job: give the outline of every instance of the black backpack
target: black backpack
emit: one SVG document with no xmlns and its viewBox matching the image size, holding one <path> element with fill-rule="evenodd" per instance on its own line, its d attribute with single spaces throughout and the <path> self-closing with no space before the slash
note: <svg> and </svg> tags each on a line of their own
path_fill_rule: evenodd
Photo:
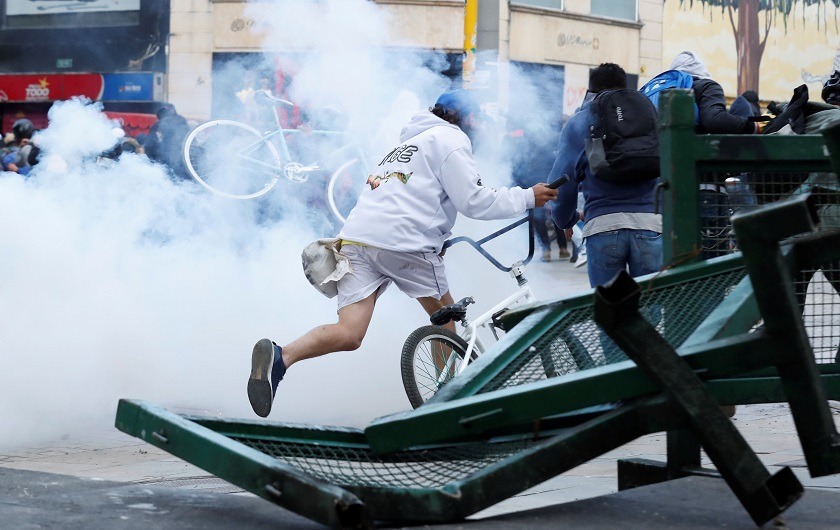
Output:
<svg viewBox="0 0 840 530">
<path fill-rule="evenodd" d="M 630 89 L 604 90 L 595 97 L 593 104 L 595 109 L 596 119 L 585 142 L 585 149 L 591 172 L 595 176 L 611 183 L 638 183 L 657 178 L 660 173 L 660 166 L 657 113 L 655 107 L 649 99 L 638 91 Z"/>
</svg>

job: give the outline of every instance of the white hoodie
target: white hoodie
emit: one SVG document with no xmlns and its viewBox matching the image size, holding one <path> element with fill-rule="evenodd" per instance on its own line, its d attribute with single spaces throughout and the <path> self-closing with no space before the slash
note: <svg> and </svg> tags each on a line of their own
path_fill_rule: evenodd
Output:
<svg viewBox="0 0 840 530">
<path fill-rule="evenodd" d="M 702 79 L 711 79 L 711 76 L 706 68 L 705 64 L 690 51 L 683 51 L 676 56 L 669 67 L 669 70 L 678 70 L 688 73 L 694 77 Z"/>
<path fill-rule="evenodd" d="M 535 200 L 532 190 L 518 187 L 495 189 L 482 186 L 473 156 L 469 138 L 460 128 L 445 121 L 425 110 L 413 116 L 400 135 L 401 144 L 380 160 L 368 179 L 368 184 L 337 237 L 389 250 L 411 252 L 440 252 L 444 241 L 449 238 L 458 212 L 472 218 L 485 220 L 515 217 L 534 207 Z"/>
</svg>

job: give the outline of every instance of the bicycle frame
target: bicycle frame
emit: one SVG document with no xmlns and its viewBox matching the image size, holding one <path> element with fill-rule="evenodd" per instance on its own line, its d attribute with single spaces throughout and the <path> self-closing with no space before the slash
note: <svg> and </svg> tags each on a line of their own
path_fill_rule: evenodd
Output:
<svg viewBox="0 0 840 530">
<path fill-rule="evenodd" d="M 519 285 L 519 289 L 472 321 L 464 316 L 461 322 L 463 329 L 460 335 L 467 343 L 463 361 L 459 367 L 456 375 L 462 373 L 471 361 L 474 350 L 482 354 L 486 349 L 478 334 L 478 328 L 482 327 L 491 331 L 498 341 L 498 336 L 494 327 L 489 326 L 493 320 L 493 316 L 515 303 L 533 301 L 535 297 L 524 275 L 525 265 L 531 261 L 535 250 L 533 210 L 529 210 L 527 216 L 477 241 L 464 236 L 457 237 L 446 241 L 443 246 L 444 250 L 459 242 L 467 242 L 483 256 L 501 271 L 509 272 Z M 510 267 L 505 267 L 482 247 L 483 244 L 517 227 L 526 222 L 528 223 L 529 239 L 529 254 L 524 260 L 516 262 Z M 442 384 L 456 359 L 457 354 L 450 353 L 443 368 L 438 376 L 437 384 Z M 570 178 L 566 174 L 547 186 L 555 189 L 569 182 Z"/>
<path fill-rule="evenodd" d="M 279 149 L 279 153 L 284 165 L 294 162 L 286 140 L 286 135 L 302 134 L 303 131 L 296 129 L 291 129 L 279 128 L 264 135 L 261 141 L 258 141 L 242 149 L 238 155 L 243 155 L 242 151 L 255 147 L 263 141 L 278 137 L 274 140 Z M 325 136 L 338 136 L 346 134 L 344 131 L 312 130 L 306 134 Z M 330 153 L 332 155 L 338 153 L 353 144 L 348 142 Z M 317 160 L 303 167 L 313 170 L 319 169 Z M 259 165 L 264 165 L 274 168 L 269 164 L 261 164 L 257 161 L 251 160 Z"/>
<path fill-rule="evenodd" d="M 523 301 L 528 302 L 535 300 L 534 295 L 524 276 L 525 265 L 533 258 L 535 248 L 533 224 L 533 212 L 529 211 L 527 216 L 501 229 L 478 241 L 462 236 L 451 239 L 444 243 L 444 249 L 460 242 L 468 243 L 499 269 L 510 273 L 520 286 L 519 289 L 473 320 L 469 319 L 465 316 L 461 323 L 463 329 L 460 334 L 467 342 L 467 348 L 464 354 L 464 360 L 458 368 L 458 374 L 462 373 L 471 361 L 473 352 L 480 354 L 484 352 L 485 346 L 478 333 L 480 327 L 490 330 L 498 340 L 495 329 L 491 325 L 494 315 L 515 303 Z M 515 262 L 511 267 L 505 267 L 482 247 L 483 244 L 527 222 L 529 230 L 529 254 L 524 260 Z M 451 369 L 457 355 L 453 353 L 448 356 L 446 362 L 438 377 L 438 383 L 442 383 Z"/>
<path fill-rule="evenodd" d="M 363 187 L 362 173 L 367 174 L 368 161 L 362 147 L 350 139 L 346 130 L 284 128 L 280 117 L 279 106 L 296 107 L 292 102 L 272 96 L 264 91 L 256 91 L 253 99 L 258 105 L 270 107 L 274 117 L 274 126 L 268 130 L 260 130 L 246 123 L 233 120 L 212 120 L 198 126 L 190 132 L 183 148 L 188 170 L 198 182 L 215 193 L 229 198 L 242 200 L 260 197 L 272 189 L 281 177 L 294 182 L 306 182 L 314 171 L 323 171 L 329 173 L 326 192 L 328 207 L 340 222 L 345 222 L 343 206 L 348 206 L 343 200 L 350 186 L 357 192 Z M 192 155 L 192 141 L 217 127 L 234 127 L 247 137 L 244 146 L 239 142 L 233 155 L 260 179 L 248 191 L 236 193 L 214 187 L 193 164 Z M 300 135 L 302 152 L 297 154 L 288 139 L 295 135 Z M 320 160 L 299 160 L 310 156 Z M 337 139 L 322 143 L 318 139 Z M 357 189 L 354 182 L 360 181 Z"/>
<path fill-rule="evenodd" d="M 468 321 L 465 317 L 464 325 L 463 338 L 468 341 L 468 346 L 464 356 L 465 360 L 461 364 L 458 370 L 459 374 L 463 372 L 471 361 L 473 351 L 477 349 L 478 353 L 484 353 L 485 347 L 478 334 L 478 328 L 483 327 L 490 330 L 497 339 L 495 328 L 489 326 L 492 322 L 492 317 L 497 313 L 520 301 L 529 302 L 534 301 L 535 297 L 530 287 L 526 284 L 509 296 L 475 319 Z M 446 369 L 450 368 L 453 360 L 451 355 L 447 362 Z"/>
<path fill-rule="evenodd" d="M 327 137 L 334 136 L 342 136 L 346 135 L 346 131 L 315 129 L 304 131 L 300 129 L 287 129 L 282 126 L 282 122 L 279 114 L 277 110 L 277 105 L 281 105 L 288 108 L 294 108 L 295 104 L 290 101 L 280 98 L 273 97 L 263 89 L 254 93 L 254 100 L 258 105 L 270 107 L 273 113 L 276 129 L 264 135 L 262 139 L 267 140 L 278 137 L 276 141 L 279 146 L 282 160 L 285 164 L 292 163 L 293 159 L 286 140 L 286 135 L 304 134 L 303 133 Z M 330 155 L 337 153 L 352 145 L 351 141 L 330 152 Z M 317 161 L 307 166 L 317 170 Z"/>
</svg>

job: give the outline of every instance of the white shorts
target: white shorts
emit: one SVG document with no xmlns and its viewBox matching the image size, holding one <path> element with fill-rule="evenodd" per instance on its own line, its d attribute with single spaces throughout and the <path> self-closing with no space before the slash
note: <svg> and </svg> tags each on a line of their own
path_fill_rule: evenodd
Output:
<svg viewBox="0 0 840 530">
<path fill-rule="evenodd" d="M 393 282 L 404 293 L 411 298 L 432 297 L 439 299 L 448 291 L 448 287 L 443 260 L 438 254 L 431 252 L 395 252 L 374 247 L 351 244 L 346 244 L 341 247 L 341 253 L 349 259 L 352 269 L 338 281 L 338 309 L 363 300 L 379 289 L 378 297 Z"/>
</svg>

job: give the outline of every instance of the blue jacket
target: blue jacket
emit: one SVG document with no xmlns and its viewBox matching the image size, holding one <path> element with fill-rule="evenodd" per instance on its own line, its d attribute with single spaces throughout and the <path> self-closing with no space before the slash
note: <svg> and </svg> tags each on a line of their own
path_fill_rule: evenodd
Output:
<svg viewBox="0 0 840 530">
<path fill-rule="evenodd" d="M 654 213 L 654 191 L 658 178 L 635 184 L 615 184 L 599 179 L 591 174 L 585 152 L 584 143 L 595 120 L 595 105 L 591 102 L 586 102 L 580 110 L 570 117 L 560 134 L 557 156 L 547 181 L 551 182 L 565 174 L 571 178 L 571 182 L 558 189 L 558 199 L 552 203 L 552 218 L 560 228 L 571 228 L 577 221 L 577 202 L 578 184 L 584 198 L 584 223 L 601 215 L 620 212 L 633 213 Z"/>
</svg>

